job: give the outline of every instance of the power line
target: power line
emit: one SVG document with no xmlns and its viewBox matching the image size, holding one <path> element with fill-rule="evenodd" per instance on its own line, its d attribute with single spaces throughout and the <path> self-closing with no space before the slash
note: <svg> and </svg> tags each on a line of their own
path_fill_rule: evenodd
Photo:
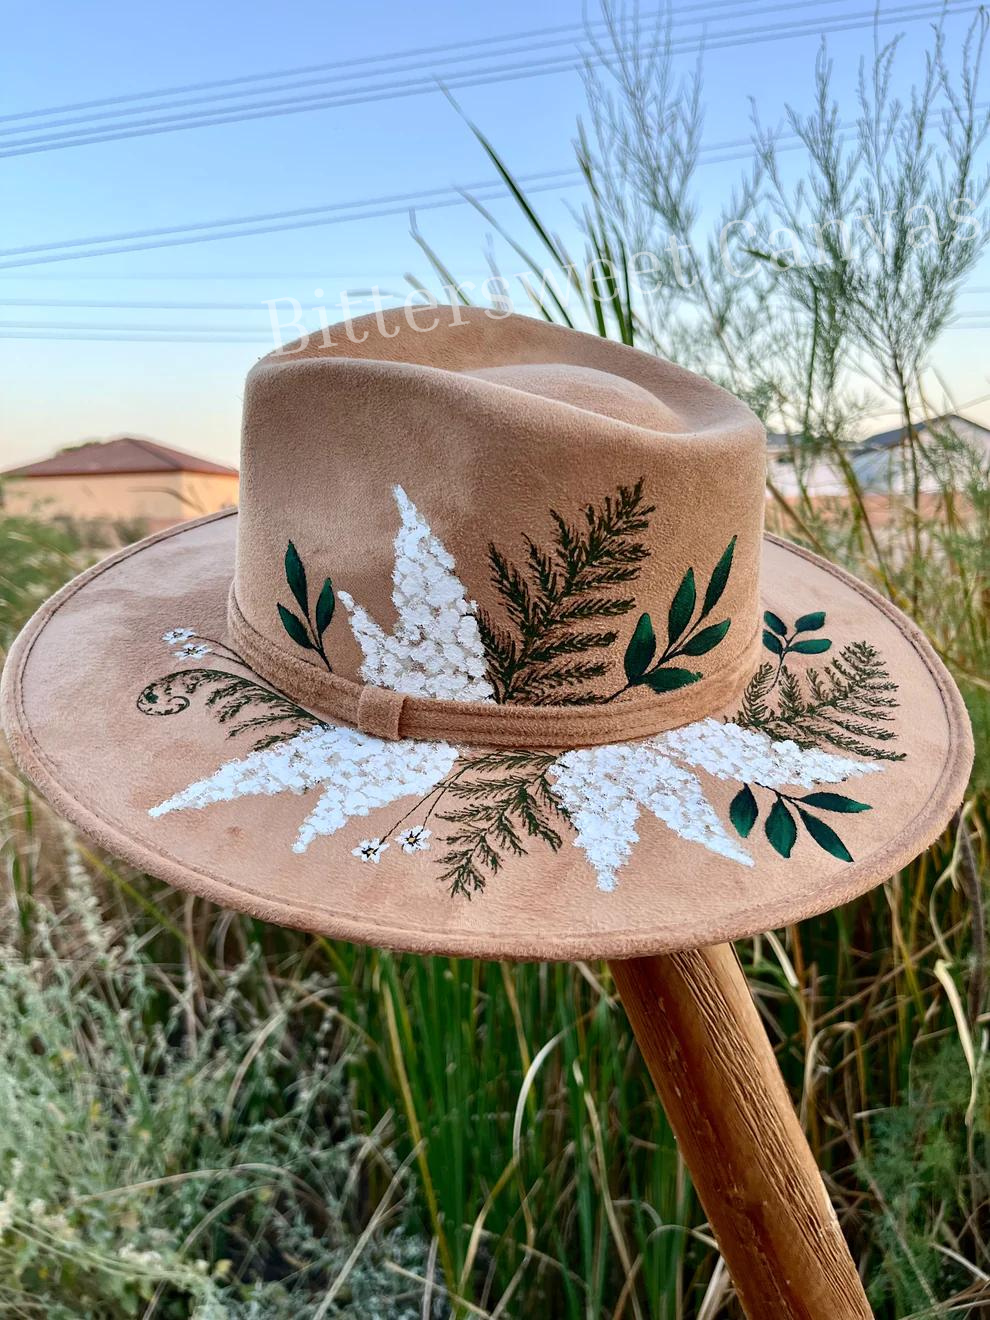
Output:
<svg viewBox="0 0 990 1320">
<path fill-rule="evenodd" d="M 69 308 L 93 310 L 155 310 L 166 311 L 175 310 L 188 311 L 241 310 L 268 313 L 267 303 L 271 301 L 280 302 L 289 300 L 282 297 L 271 300 L 239 301 L 200 301 L 196 302 L 166 301 L 106 300 L 16 298 L 0 298 L 0 307 L 49 308 Z M 347 294 L 349 306 L 373 302 L 371 298 L 356 292 Z M 300 311 L 318 310 L 327 306 L 326 302 L 296 302 Z M 395 294 L 379 290 L 379 297 L 404 298 L 405 294 Z"/>
<path fill-rule="evenodd" d="M 498 201 L 510 195 L 499 181 L 485 181 L 458 187 L 359 200 L 310 208 L 303 208 L 145 231 L 139 231 L 0 251 L 0 265 L 0 277 L 5 270 L 138 251 L 145 251 L 337 224 L 345 221 L 379 219 L 411 209 L 433 210 L 480 201 Z M 579 184 L 583 177 L 578 169 L 563 171 L 545 171 L 515 178 L 531 193 L 557 190 Z M 737 139 L 702 147 L 702 152 L 725 152 L 702 159 L 701 164 L 725 163 L 748 155 L 752 147 L 747 139 Z M 796 132 L 780 133 L 778 151 L 798 150 L 804 145 Z M 370 209 L 380 202 L 388 203 L 380 209 Z M 85 249 L 86 242 L 100 245 Z"/>
<path fill-rule="evenodd" d="M 409 97 L 438 90 L 438 81 L 433 75 L 400 83 L 373 84 L 351 94 L 331 94 L 286 101 L 270 101 L 239 110 L 216 113 L 198 113 L 133 122 L 115 131 L 21 138 L 0 151 L 1 158 L 199 128 L 245 122 L 251 120 Z M 827 35 L 873 25 L 883 26 L 902 21 L 909 22 L 945 14 L 946 4 L 929 2 L 904 5 L 879 17 L 872 10 L 823 24 L 819 19 L 803 20 L 784 28 L 773 25 L 761 28 L 742 28 L 709 41 L 701 36 L 670 45 L 673 52 L 678 54 L 784 40 L 807 34 Z M 579 70 L 589 64 L 603 63 L 604 56 L 569 56 L 495 67 L 447 78 L 444 85 L 452 90 Z M 970 13 L 980 8 L 980 4 L 953 5 L 952 14 Z"/>
<path fill-rule="evenodd" d="M 43 326 L 35 327 L 32 332 L 8 330 L 0 326 L 0 339 L 23 341 L 112 342 L 135 344 L 168 342 L 195 344 L 266 345 L 273 342 L 271 338 L 246 331 L 220 335 L 192 330 L 169 333 L 148 332 L 144 334 L 110 329 L 97 332 L 72 332 L 47 329 Z M 945 331 L 984 331 L 990 328 L 990 321 L 976 324 L 947 324 Z M 322 334 L 322 327 L 306 330 L 312 338 Z"/>
<path fill-rule="evenodd" d="M 0 124 L 48 117 L 61 113 L 123 105 L 191 93 L 296 78 L 302 75 L 345 70 L 344 77 L 351 80 L 370 76 L 349 72 L 360 66 L 391 64 L 397 61 L 456 52 L 464 59 L 484 58 L 468 52 L 535 38 L 557 38 L 552 44 L 561 44 L 565 39 L 608 30 L 609 24 L 604 20 L 559 25 L 404 50 L 381 55 L 352 58 L 218 80 L 174 86 L 107 98 L 58 105 L 0 116 Z M 659 10 L 617 22 L 617 28 L 663 19 L 667 11 Z M 691 13 L 735 7 L 739 0 L 707 0 L 702 4 L 692 6 Z M 202 97 L 203 102 L 250 95 L 250 92 L 236 92 L 215 97 Z M 815 0 L 820 4 L 842 3 L 842 0 Z M 670 15 L 670 27 L 678 26 L 675 17 Z M 5 129 L 5 133 L 25 131 L 18 129 Z M 111 112 L 115 114 L 134 113 L 122 110 Z"/>
<path fill-rule="evenodd" d="M 409 209 L 409 201 L 375 210 L 355 211 L 348 214 L 327 214 L 337 208 L 320 208 L 320 217 L 279 223 L 261 224 L 231 232 L 198 233 L 194 238 L 187 235 L 150 242 L 120 243 L 110 246 L 72 251 L 62 251 L 0 261 L 0 271 L 28 266 L 136 251 L 143 251 L 251 236 L 311 227 L 319 227 L 351 220 L 371 220 L 404 213 Z M 443 209 L 464 204 L 466 199 L 458 194 L 453 193 L 434 200 L 416 201 L 415 208 L 419 210 Z M 498 200 L 507 194 L 500 185 L 494 193 L 490 183 L 487 191 L 476 193 L 479 200 L 488 201 Z M 567 186 L 558 183 L 528 184 L 531 193 Z"/>
<path fill-rule="evenodd" d="M 293 280 L 349 280 L 358 278 L 353 273 L 300 271 L 199 272 L 177 272 L 158 271 L 154 272 L 122 272 L 102 274 L 91 272 L 74 272 L 69 275 L 53 272 L 33 272 L 23 275 L 0 272 L 0 280 L 16 282 L 55 281 L 59 283 L 97 280 L 101 282 L 110 281 L 176 282 L 199 281 L 254 281 L 278 279 Z M 401 280 L 404 276 L 402 272 L 387 272 L 382 278 Z"/>
<path fill-rule="evenodd" d="M 90 322 L 61 321 L 51 322 L 18 321 L 0 321 L 0 329 L 13 330 L 94 331 L 98 332 L 141 333 L 172 333 L 182 331 L 186 328 L 165 324 L 156 325 L 120 323 L 108 326 Z M 188 327 L 189 332 L 201 334 L 222 334 L 233 333 L 247 335 L 257 338 L 260 332 L 242 325 L 207 325 L 198 327 Z"/>
<path fill-rule="evenodd" d="M 26 341 L 111 342 L 135 344 L 164 342 L 198 344 L 234 344 L 259 345 L 272 342 L 257 336 L 225 337 L 211 336 L 197 337 L 194 332 L 182 332 L 174 334 L 158 334 L 143 336 L 123 332 L 89 333 L 50 332 L 26 333 L 0 329 L 0 339 L 8 339 Z"/>
<path fill-rule="evenodd" d="M 75 240 L 25 246 L 0 250 L 0 257 L 16 256 L 58 250 L 68 247 L 167 236 L 176 233 L 225 228 L 231 226 L 345 211 L 386 204 L 402 203 L 403 207 L 439 197 L 448 197 L 461 190 L 449 186 L 413 192 L 380 195 L 369 198 L 273 212 L 258 213 L 181 226 L 125 231 L 99 236 L 89 236 Z M 580 171 L 573 167 L 565 170 L 545 171 L 521 177 L 520 182 L 540 182 L 551 178 L 580 177 Z M 489 179 L 463 185 L 464 190 L 492 188 L 498 182 Z"/>
</svg>

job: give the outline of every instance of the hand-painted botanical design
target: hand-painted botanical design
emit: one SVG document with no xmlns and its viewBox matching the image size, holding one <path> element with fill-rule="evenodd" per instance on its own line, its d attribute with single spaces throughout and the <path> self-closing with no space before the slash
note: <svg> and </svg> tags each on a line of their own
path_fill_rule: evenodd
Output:
<svg viewBox="0 0 990 1320">
<path fill-rule="evenodd" d="M 169 716 L 186 711 L 195 696 L 203 696 L 205 704 L 232 738 L 242 734 L 253 736 L 252 750 L 259 752 L 287 741 L 300 733 L 323 726 L 321 721 L 297 705 L 289 698 L 249 678 L 214 668 L 176 670 L 146 686 L 137 699 L 137 707 L 144 715 Z"/>
<path fill-rule="evenodd" d="M 722 597 L 731 571 L 736 541 L 734 536 L 717 563 L 708 581 L 700 610 L 696 618 L 697 592 L 693 567 L 688 569 L 669 607 L 667 625 L 667 644 L 659 658 L 655 659 L 658 644 L 651 616 L 647 613 L 641 614 L 624 655 L 626 685 L 607 700 L 613 700 L 632 688 L 644 684 L 656 693 L 669 692 L 697 682 L 702 674 L 671 663 L 677 659 L 700 657 L 715 649 L 727 635 L 732 621 L 727 618 L 701 626 L 712 614 Z"/>
<path fill-rule="evenodd" d="M 734 720 L 743 727 L 759 729 L 775 739 L 790 739 L 802 747 L 827 746 L 868 759 L 896 762 L 904 759 L 904 755 L 887 745 L 897 740 L 892 725 L 898 707 L 897 688 L 879 651 L 865 640 L 846 644 L 821 670 L 810 666 L 800 671 L 786 664 L 767 662 L 760 665 L 745 689 L 742 705 Z M 831 639 L 819 638 L 814 653 L 790 648 L 790 654 L 819 654 L 831 648 Z M 822 620 L 819 627 L 825 627 L 825 614 L 802 617 Z"/>
<path fill-rule="evenodd" d="M 615 886 L 618 870 L 628 859 L 638 836 L 635 827 L 641 810 L 647 810 L 683 838 L 696 842 L 710 851 L 750 867 L 755 863 L 746 848 L 726 830 L 706 795 L 698 770 L 714 779 L 734 782 L 750 780 L 773 791 L 795 786 L 810 788 L 816 785 L 841 783 L 852 777 L 875 772 L 880 768 L 816 749 L 801 750 L 792 742 L 775 742 L 762 733 L 709 718 L 641 741 L 565 752 L 551 771 L 555 793 L 560 797 L 577 832 L 576 844 L 582 847 L 597 872 L 599 887 L 610 891 Z"/>
<path fill-rule="evenodd" d="M 487 877 L 497 875 L 508 858 L 526 856 L 530 839 L 540 841 L 556 853 L 563 844 L 560 828 L 570 820 L 566 804 L 555 790 L 552 777 L 558 757 L 553 753 L 509 749 L 467 754 L 459 760 L 457 774 L 448 777 L 444 789 L 452 800 L 438 818 L 451 827 L 445 837 L 446 849 L 441 858 L 442 876 L 452 894 L 470 895 L 484 889 Z"/>
<path fill-rule="evenodd" d="M 148 715 L 176 715 L 199 696 L 231 736 L 252 736 L 252 750 L 151 808 L 152 817 L 252 796 L 320 792 L 299 826 L 292 850 L 303 853 L 315 839 L 334 834 L 350 820 L 398 803 L 396 820 L 350 850 L 356 860 L 377 865 L 428 852 L 449 892 L 470 897 L 535 843 L 559 852 L 568 837 L 585 854 L 603 891 L 614 888 L 638 838 L 638 822 L 646 812 L 680 836 L 740 865 L 753 866 L 750 835 L 762 817 L 767 842 L 782 857 L 792 856 L 802 826 L 812 842 L 843 862 L 853 855 L 826 819 L 869 811 L 868 804 L 833 789 L 902 756 L 890 748 L 897 690 L 879 653 L 865 641 L 846 645 L 820 670 L 796 667 L 831 649 L 822 612 L 801 615 L 792 628 L 768 612 L 765 644 L 774 659 L 758 667 L 734 721 L 705 720 L 640 741 L 564 752 L 461 749 L 443 742 L 385 741 L 319 720 L 286 696 L 258 683 L 236 652 L 187 628 L 170 629 L 162 638 L 182 660 L 215 656 L 249 672 L 240 675 L 212 667 L 179 669 L 144 688 L 137 707 Z M 587 685 L 607 676 L 617 630 L 602 625 L 635 607 L 628 590 L 646 553 L 641 537 L 652 511 L 639 482 L 585 509 L 577 526 L 554 514 L 555 538 L 549 550 L 530 543 L 522 568 L 492 546 L 489 561 L 510 625 L 498 625 L 469 599 L 450 555 L 400 487 L 394 493 L 400 517 L 392 592 L 398 621 L 390 637 L 346 591 L 338 592 L 363 653 L 362 676 L 392 690 L 454 700 L 585 703 L 602 700 Z M 707 654 L 725 637 L 731 622 L 717 611 L 732 569 L 734 538 L 710 573 L 700 604 L 693 567 L 686 572 L 667 612 L 665 645 L 661 651 L 650 614 L 642 614 L 624 651 L 625 684 L 611 699 L 641 684 L 661 693 L 678 687 L 676 660 Z M 321 644 L 337 598 L 327 577 L 312 615 L 303 564 L 290 541 L 285 576 L 302 617 L 278 606 L 287 632 L 329 664 Z M 739 785 L 724 821 L 707 794 L 706 780 Z"/>
<path fill-rule="evenodd" d="M 396 486 L 393 492 L 402 521 L 394 543 L 393 602 L 398 616 L 395 631 L 390 637 L 347 592 L 340 591 L 340 598 L 350 615 L 352 629 L 363 653 L 362 676 L 370 683 L 409 695 L 463 701 L 491 701 L 495 695 L 488 679 L 475 604 L 467 599 L 465 588 L 456 575 L 453 558 L 434 534 L 401 487 Z"/>
<path fill-rule="evenodd" d="M 371 737 L 351 728 L 317 725 L 220 767 L 214 774 L 197 781 L 149 810 L 152 817 L 257 795 L 300 794 L 319 787 L 321 794 L 303 821 L 292 846 L 294 852 L 305 852 L 315 838 L 334 834 L 352 818 L 365 815 L 398 799 L 426 794 L 442 781 L 457 759 L 457 749 L 448 744 L 407 740 L 390 742 Z M 378 851 L 382 851 L 383 840 L 374 841 Z"/>
<path fill-rule="evenodd" d="M 820 611 L 805 614 L 798 618 L 792 630 L 772 611 L 767 610 L 764 614 L 763 646 L 779 658 L 774 681 L 778 681 L 788 655 L 811 655 L 825 653 L 831 649 L 832 640 L 821 637 L 808 637 L 807 634 L 820 632 L 825 625 L 826 614 Z"/>
<path fill-rule="evenodd" d="M 791 630 L 774 612 L 765 612 L 764 646 L 777 660 L 760 665 L 747 686 L 735 723 L 740 727 L 760 731 L 776 740 L 786 740 L 801 748 L 830 747 L 873 761 L 900 761 L 904 755 L 887 746 L 896 738 L 891 726 L 898 703 L 894 683 L 879 652 L 865 641 L 848 644 L 820 671 L 811 667 L 799 672 L 786 663 L 788 657 L 824 654 L 833 648 L 831 638 L 807 635 L 823 631 L 827 615 L 820 611 L 800 616 Z M 783 787 L 754 779 L 742 786 L 730 805 L 730 819 L 739 836 L 747 839 L 760 817 L 760 789 L 771 794 L 763 830 L 774 851 L 788 859 L 797 841 L 799 823 L 818 846 L 842 861 L 853 861 L 851 853 L 835 829 L 816 812 L 847 816 L 871 810 L 869 805 L 835 792 L 814 792 L 799 797 L 782 792 Z"/>
<path fill-rule="evenodd" d="M 331 578 L 325 579 L 316 601 L 314 613 L 310 615 L 309 593 L 305 567 L 294 544 L 290 539 L 284 557 L 284 565 L 286 582 L 302 614 L 302 618 L 279 602 L 276 607 L 283 628 L 294 643 L 303 649 L 314 651 L 330 673 L 332 668 L 324 646 L 323 637 L 333 619 L 336 601 Z"/>
<path fill-rule="evenodd" d="M 496 701 L 503 703 L 585 705 L 607 700 L 586 685 L 606 675 L 618 633 L 606 623 L 634 609 L 634 598 L 621 590 L 635 581 L 648 552 L 642 539 L 656 506 L 646 503 L 641 480 L 631 487 L 621 487 L 598 505 L 587 504 L 578 523 L 570 522 L 554 509 L 549 513 L 556 530 L 549 547 L 527 538 L 525 563 L 518 565 L 493 543 L 489 546 L 490 577 L 504 607 L 508 625 L 500 623 L 483 609 L 477 614 L 485 658 Z"/>
<path fill-rule="evenodd" d="M 612 702 L 640 684 L 657 693 L 669 692 L 700 680 L 701 673 L 671 663 L 678 659 L 704 656 L 723 640 L 731 626 L 728 618 L 701 628 L 721 599 L 731 570 L 736 538 L 732 538 L 709 579 L 699 613 L 694 568 L 689 566 L 668 609 L 666 646 L 658 658 L 656 633 L 650 614 L 642 614 L 626 647 L 623 662 L 625 683 L 609 695 L 588 685 L 607 676 L 615 663 L 613 649 L 620 638 L 617 630 L 602 624 L 631 612 L 636 600 L 619 589 L 635 583 L 649 551 L 641 538 L 656 507 L 645 501 L 642 479 L 630 488 L 622 486 L 598 505 L 588 504 L 576 525 L 551 509 L 555 533 L 550 545 L 541 546 L 528 537 L 526 561 L 520 567 L 493 543 L 489 548 L 492 582 L 502 602 L 510 626 L 498 623 L 490 612 L 480 610 L 478 618 L 489 674 L 499 703 L 583 705 Z"/>
</svg>

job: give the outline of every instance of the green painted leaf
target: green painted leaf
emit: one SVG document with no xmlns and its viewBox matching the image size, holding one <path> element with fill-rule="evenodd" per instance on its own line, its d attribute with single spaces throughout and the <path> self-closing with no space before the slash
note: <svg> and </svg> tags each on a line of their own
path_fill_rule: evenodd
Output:
<svg viewBox="0 0 990 1320">
<path fill-rule="evenodd" d="M 856 813 L 871 810 L 871 806 L 834 792 L 822 791 L 824 792 L 814 792 L 803 797 L 801 801 L 809 806 L 828 811 L 842 813 Z"/>
<path fill-rule="evenodd" d="M 655 670 L 645 676 L 642 681 L 657 693 L 669 692 L 697 682 L 701 677 L 700 673 L 689 671 L 683 668 L 669 667 Z"/>
<path fill-rule="evenodd" d="M 304 616 L 308 617 L 308 596 L 305 570 L 301 559 L 291 539 L 287 546 L 284 562 L 286 581 Z"/>
<path fill-rule="evenodd" d="M 758 818 L 759 811 L 757 801 L 749 785 L 744 785 L 732 800 L 729 810 L 730 820 L 739 835 L 744 838 L 748 837 Z"/>
<path fill-rule="evenodd" d="M 727 633 L 730 627 L 730 620 L 726 619 L 703 629 L 692 638 L 688 640 L 680 650 L 680 654 L 695 656 L 700 656 L 707 653 L 720 643 Z"/>
<path fill-rule="evenodd" d="M 797 837 L 797 827 L 793 817 L 782 800 L 776 799 L 765 825 L 766 836 L 773 847 L 782 857 L 789 858 Z"/>
<path fill-rule="evenodd" d="M 826 619 L 826 615 L 824 611 L 819 611 L 806 614 L 800 617 L 795 624 L 795 631 L 799 633 L 803 632 L 816 631 L 823 627 Z"/>
<path fill-rule="evenodd" d="M 763 635 L 763 641 L 764 647 L 773 653 L 779 656 L 783 656 L 783 644 L 780 639 L 772 632 L 764 628 Z"/>
<path fill-rule="evenodd" d="M 335 609 L 335 596 L 331 580 L 327 578 L 324 582 L 317 604 L 315 617 L 317 634 L 320 638 L 328 627 L 333 617 Z"/>
<path fill-rule="evenodd" d="M 785 637 L 787 632 L 786 626 L 782 620 L 776 614 L 768 610 L 764 614 L 764 622 L 770 629 L 781 637 Z"/>
<path fill-rule="evenodd" d="M 668 644 L 672 645 L 682 635 L 689 623 L 694 611 L 696 602 L 696 588 L 693 569 L 689 568 L 682 581 L 670 606 L 668 618 Z"/>
<path fill-rule="evenodd" d="M 290 638 L 297 644 L 306 649 L 314 649 L 312 643 L 309 638 L 306 626 L 297 616 L 280 604 L 277 607 L 282 624 Z"/>
<path fill-rule="evenodd" d="M 624 669 L 629 684 L 635 684 L 641 681 L 655 653 L 657 642 L 650 615 L 644 612 L 640 617 L 624 655 Z"/>
<path fill-rule="evenodd" d="M 831 649 L 832 643 L 829 639 L 821 638 L 794 642 L 789 649 L 793 652 L 803 654 L 821 654 Z"/>
<path fill-rule="evenodd" d="M 701 618 L 706 617 L 712 611 L 723 595 L 731 569 L 737 537 L 733 536 L 729 544 L 723 553 L 710 578 L 705 594 Z"/>
<path fill-rule="evenodd" d="M 798 808 L 800 816 L 810 836 L 821 848 L 836 858 L 848 862 L 854 861 L 851 854 L 841 839 L 830 826 L 818 818 Z"/>
</svg>

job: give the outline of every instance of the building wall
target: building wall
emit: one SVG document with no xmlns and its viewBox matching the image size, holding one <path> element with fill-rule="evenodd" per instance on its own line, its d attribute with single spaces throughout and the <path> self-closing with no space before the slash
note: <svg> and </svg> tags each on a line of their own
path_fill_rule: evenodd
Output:
<svg viewBox="0 0 990 1320">
<path fill-rule="evenodd" d="M 238 479 L 235 475 L 163 472 L 159 474 L 115 474 L 21 478 L 9 478 L 3 485 L 4 511 L 13 514 L 35 513 L 41 516 L 118 521 L 143 520 L 151 531 L 237 505 Z"/>
</svg>

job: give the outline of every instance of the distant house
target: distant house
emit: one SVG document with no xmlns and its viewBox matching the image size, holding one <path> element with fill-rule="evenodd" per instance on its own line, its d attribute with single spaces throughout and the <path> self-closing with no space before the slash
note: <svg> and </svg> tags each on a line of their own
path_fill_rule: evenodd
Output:
<svg viewBox="0 0 990 1320">
<path fill-rule="evenodd" d="M 10 469 L 0 475 L 4 511 L 14 514 L 35 513 L 43 517 L 120 522 L 141 522 L 148 531 L 157 531 L 180 522 L 236 505 L 238 492 L 238 472 L 233 468 L 149 440 L 124 435 L 113 439 L 82 444 L 59 451 L 51 458 Z"/>
<path fill-rule="evenodd" d="M 804 494 L 811 498 L 833 498 L 843 496 L 848 490 L 841 472 L 833 461 L 819 453 L 819 446 L 802 435 L 770 432 L 767 437 L 768 459 L 768 481 L 785 500 L 796 501 Z"/>
<path fill-rule="evenodd" d="M 919 493 L 929 505 L 948 487 L 962 487 L 969 467 L 959 452 L 958 443 L 984 462 L 990 462 L 990 430 L 960 415 L 950 414 L 922 421 L 914 428 L 919 439 L 918 474 Z M 847 499 L 849 488 L 846 474 L 832 452 L 798 434 L 772 433 L 768 435 L 768 476 L 777 491 L 787 500 L 794 500 L 803 494 L 814 500 Z M 906 428 L 901 427 L 876 434 L 843 450 L 868 507 L 913 493 L 915 478 Z"/>
<path fill-rule="evenodd" d="M 960 442 L 973 454 L 990 461 L 990 430 L 958 414 L 949 414 L 918 423 L 916 430 L 920 443 L 918 482 L 920 493 L 934 496 L 951 484 L 957 487 L 965 481 L 966 464 L 959 461 L 959 454 L 953 452 L 953 442 Z M 903 494 L 912 490 L 914 478 L 910 463 L 906 428 L 900 427 L 872 436 L 858 446 L 852 460 L 858 481 L 866 492 Z"/>
</svg>

